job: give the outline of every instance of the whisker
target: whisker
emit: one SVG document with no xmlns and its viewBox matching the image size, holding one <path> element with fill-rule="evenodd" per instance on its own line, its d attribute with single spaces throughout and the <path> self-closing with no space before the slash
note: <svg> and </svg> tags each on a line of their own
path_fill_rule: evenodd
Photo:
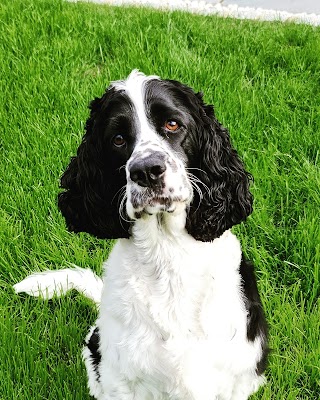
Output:
<svg viewBox="0 0 320 400">
<path fill-rule="evenodd" d="M 207 172 L 200 168 L 192 167 L 187 167 L 186 170 L 197 170 L 208 176 Z"/>
<path fill-rule="evenodd" d="M 210 196 L 211 196 L 211 192 L 209 187 L 197 177 L 193 174 L 189 172 L 187 172 L 187 174 L 192 184 L 194 181 L 194 183 L 198 183 L 202 185 L 203 185 L 203 186 L 205 190 L 208 194 Z"/>
<path fill-rule="evenodd" d="M 203 197 L 203 194 L 201 190 L 197 184 L 196 182 L 191 182 L 192 187 L 196 190 L 199 195 L 200 199 L 201 201 Z"/>
<path fill-rule="evenodd" d="M 199 178 L 190 172 L 187 171 L 187 175 L 192 186 L 194 190 L 198 193 L 199 197 L 198 205 L 197 206 L 196 211 L 198 210 L 203 199 L 204 195 L 204 194 L 199 185 L 203 185 L 202 186 L 204 190 L 208 195 L 211 199 L 212 194 L 210 188 Z M 205 172 L 198 168 L 192 168 L 199 170 L 203 172 Z"/>
<path fill-rule="evenodd" d="M 122 191 L 125 191 L 126 189 L 126 185 L 123 186 L 116 192 L 111 201 L 111 205 L 118 194 L 119 194 L 119 199 L 122 195 Z"/>
<path fill-rule="evenodd" d="M 199 209 L 201 202 L 203 198 L 203 194 L 201 190 L 195 182 L 191 182 L 191 184 L 194 189 L 198 194 L 199 195 L 199 199 L 197 207 L 195 211 L 197 211 Z"/>
<path fill-rule="evenodd" d="M 118 168 L 119 171 L 122 171 L 120 170 L 124 168 L 125 169 L 126 168 L 126 164 L 123 165 Z"/>
<path fill-rule="evenodd" d="M 133 221 L 130 220 L 127 220 L 124 214 L 125 204 L 125 203 L 127 199 L 127 195 L 125 191 L 123 195 L 123 196 L 120 202 L 119 209 L 120 222 L 122 220 L 129 223 Z"/>
</svg>

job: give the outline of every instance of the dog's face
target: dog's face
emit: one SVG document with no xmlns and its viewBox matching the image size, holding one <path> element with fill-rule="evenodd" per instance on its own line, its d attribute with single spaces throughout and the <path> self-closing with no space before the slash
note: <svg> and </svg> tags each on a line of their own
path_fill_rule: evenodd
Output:
<svg viewBox="0 0 320 400">
<path fill-rule="evenodd" d="M 189 112 L 183 103 L 183 99 L 174 96 L 174 89 L 176 85 L 153 78 L 148 78 L 140 74 L 135 74 L 132 78 L 123 83 L 115 83 L 113 86 L 118 96 L 126 97 L 127 109 L 125 115 L 115 115 L 113 119 L 123 118 L 123 122 L 128 129 L 119 130 L 119 133 L 114 136 L 114 129 L 111 129 L 111 141 L 113 146 L 118 153 L 126 153 L 125 167 L 126 171 L 126 208 L 127 214 L 131 220 L 143 217 L 144 214 L 155 214 L 161 212 L 175 213 L 186 207 L 190 202 L 193 196 L 192 186 L 187 174 L 187 158 L 184 148 L 186 137 L 193 121 Z"/>
<path fill-rule="evenodd" d="M 164 80 L 133 71 L 125 81 L 114 82 L 102 97 L 91 102 L 91 114 L 86 125 L 86 133 L 75 157 L 71 161 L 61 180 L 61 186 L 67 190 L 59 195 L 59 206 L 65 218 L 69 229 L 76 232 L 84 231 L 101 238 L 118 238 L 130 236 L 130 227 L 137 219 L 160 213 L 178 213 L 187 209 L 186 228 L 190 234 L 198 240 L 209 241 L 219 236 L 227 229 L 245 219 L 252 212 L 252 197 L 249 191 L 250 176 L 245 170 L 236 152 L 231 146 L 228 132 L 215 119 L 212 106 L 204 105 L 201 94 L 195 94 L 192 89 L 176 81 Z"/>
</svg>

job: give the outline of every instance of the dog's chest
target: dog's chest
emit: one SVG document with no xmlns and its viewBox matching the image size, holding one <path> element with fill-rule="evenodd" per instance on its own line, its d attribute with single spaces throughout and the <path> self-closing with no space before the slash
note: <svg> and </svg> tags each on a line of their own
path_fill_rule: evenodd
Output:
<svg viewBox="0 0 320 400">
<path fill-rule="evenodd" d="M 137 244 L 129 240 L 122 240 L 117 243 L 109 259 L 106 267 L 105 292 L 103 296 L 101 308 L 106 307 L 108 315 L 114 315 L 128 325 L 129 321 L 134 332 L 136 326 L 144 326 L 147 331 L 153 333 L 163 340 L 173 336 L 203 338 L 209 334 L 212 327 L 212 320 L 216 317 L 220 319 L 219 328 L 225 330 L 223 314 L 230 313 L 229 307 L 235 307 L 235 303 L 239 303 L 239 274 L 237 268 L 240 262 L 241 252 L 237 239 L 227 231 L 222 237 L 209 244 L 198 242 L 187 236 L 178 242 L 172 239 L 157 241 L 150 243 L 146 239 Z M 218 327 L 213 327 L 216 332 Z"/>
<path fill-rule="evenodd" d="M 129 379 L 138 376 L 146 382 L 155 380 L 160 391 L 165 392 L 172 391 L 174 386 L 184 387 L 177 383 L 181 369 L 206 362 L 208 358 L 208 340 L 216 343 L 210 351 L 219 351 L 219 339 L 230 341 L 235 333 L 234 323 L 239 324 L 232 316 L 238 314 L 241 307 L 239 299 L 237 264 L 239 266 L 240 248 L 232 233 L 229 238 L 221 238 L 214 244 L 203 244 L 192 240 L 180 246 L 170 242 L 146 248 L 137 246 L 130 241 L 125 240 L 118 242 L 109 259 L 105 284 L 100 313 L 101 336 L 109 347 L 114 349 L 114 357 L 121 361 Z M 222 351 L 224 359 L 226 354 Z"/>
<path fill-rule="evenodd" d="M 196 260 L 192 259 L 182 252 L 160 246 L 159 249 L 155 249 L 154 260 L 149 260 L 140 264 L 141 268 L 136 271 L 128 282 L 129 292 L 131 292 L 133 304 L 141 310 L 145 316 L 145 322 L 153 329 L 161 333 L 162 338 L 166 340 L 168 336 L 177 335 L 189 336 L 191 334 L 199 336 L 203 334 L 200 322 L 200 311 L 205 297 L 211 283 L 208 278 L 208 272 L 206 266 L 202 264 L 202 268 L 197 268 L 196 264 Z"/>
</svg>

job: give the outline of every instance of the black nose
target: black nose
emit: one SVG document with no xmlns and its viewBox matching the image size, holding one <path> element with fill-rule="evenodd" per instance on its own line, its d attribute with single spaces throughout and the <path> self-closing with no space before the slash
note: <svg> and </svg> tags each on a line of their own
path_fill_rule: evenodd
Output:
<svg viewBox="0 0 320 400">
<path fill-rule="evenodd" d="M 161 185 L 162 179 L 166 170 L 165 162 L 162 158 L 153 156 L 147 157 L 149 158 L 135 160 L 130 167 L 130 177 L 132 181 L 143 187 L 153 187 Z"/>
</svg>

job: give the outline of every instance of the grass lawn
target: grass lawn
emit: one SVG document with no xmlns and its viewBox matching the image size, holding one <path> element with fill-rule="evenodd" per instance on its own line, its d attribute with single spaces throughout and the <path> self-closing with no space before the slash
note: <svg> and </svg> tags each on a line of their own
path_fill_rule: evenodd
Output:
<svg viewBox="0 0 320 400">
<path fill-rule="evenodd" d="M 59 268 L 70 263 L 90 267 L 99 272 L 112 244 L 83 234 L 68 234 L 56 204 L 60 176 L 80 142 L 88 112 L 87 105 L 93 97 L 101 95 L 109 81 L 125 77 L 134 67 L 146 73 L 180 80 L 205 93 L 205 101 L 215 104 L 217 116 L 229 129 L 235 145 L 255 179 L 252 189 L 255 199 L 255 211 L 248 221 L 235 229 L 241 239 L 245 253 L 255 262 L 261 294 L 270 326 L 271 357 L 267 375 L 268 383 L 253 399 L 319 400 L 320 388 L 319 213 L 320 73 L 320 28 L 301 25 L 245 21 L 190 15 L 186 13 L 163 13 L 149 10 L 66 3 L 62 1 L 38 1 L 2 0 L 0 7 L 0 299 L 0 399 L 65 400 L 88 399 L 85 369 L 81 359 L 81 346 L 90 324 L 96 319 L 94 304 L 73 292 L 61 299 L 45 302 L 13 294 L 12 286 L 32 271 Z"/>
</svg>

